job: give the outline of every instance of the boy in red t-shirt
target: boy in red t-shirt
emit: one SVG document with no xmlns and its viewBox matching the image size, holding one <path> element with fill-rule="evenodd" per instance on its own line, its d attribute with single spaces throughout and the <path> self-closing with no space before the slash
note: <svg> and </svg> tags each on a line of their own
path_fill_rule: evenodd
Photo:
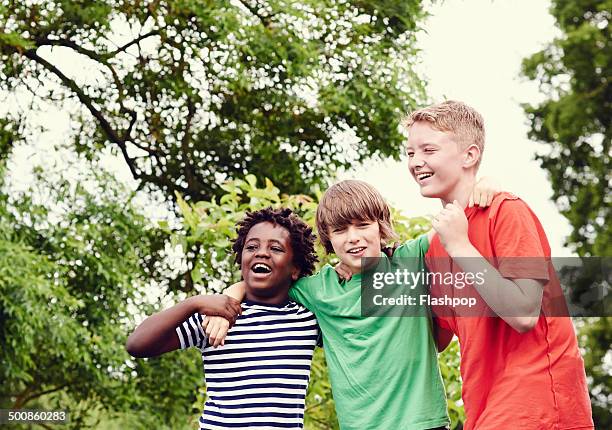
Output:
<svg viewBox="0 0 612 430">
<path fill-rule="evenodd" d="M 540 221 L 524 202 L 510 193 L 498 194 L 488 209 L 466 208 L 484 148 L 484 125 L 482 115 L 462 102 L 448 101 L 413 112 L 404 122 L 408 132 L 407 152 L 410 171 L 420 187 L 422 196 L 440 199 L 444 209 L 434 218 L 433 226 L 437 233 L 431 243 L 426 259 L 430 271 L 432 306 L 438 318 L 438 346 L 443 350 L 455 334 L 460 341 L 463 396 L 467 420 L 464 428 L 482 430 L 517 428 L 523 430 L 550 429 L 561 430 L 592 429 L 593 425 L 583 360 L 580 355 L 573 326 L 567 312 L 560 288 L 550 261 L 550 248 Z M 443 280 L 450 279 L 471 280 L 464 289 Z"/>
</svg>

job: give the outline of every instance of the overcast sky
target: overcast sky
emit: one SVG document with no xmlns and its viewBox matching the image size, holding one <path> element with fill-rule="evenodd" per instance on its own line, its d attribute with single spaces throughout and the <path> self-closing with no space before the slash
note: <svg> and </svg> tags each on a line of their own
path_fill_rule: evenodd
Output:
<svg viewBox="0 0 612 430">
<path fill-rule="evenodd" d="M 484 116 L 487 137 L 480 174 L 497 178 L 505 189 L 513 192 L 526 201 L 539 217 L 548 235 L 554 256 L 575 255 L 562 246 L 563 240 L 571 231 L 569 224 L 558 212 L 550 199 L 552 191 L 545 172 L 534 159 L 535 152 L 545 148 L 528 140 L 526 118 L 520 106 L 524 102 L 536 102 L 541 99 L 536 85 L 520 77 L 520 66 L 523 58 L 538 51 L 558 34 L 553 18 L 548 12 L 549 2 L 542 0 L 447 0 L 436 5 L 430 10 L 432 15 L 424 25 L 427 31 L 419 35 L 419 43 L 422 53 L 421 72 L 429 80 L 428 93 L 433 102 L 454 99 L 463 101 L 475 108 Z M 441 208 L 439 200 L 421 198 L 418 187 L 408 172 L 406 161 L 396 162 L 368 163 L 366 167 L 342 174 L 342 179 L 351 178 L 362 179 L 375 185 L 393 205 L 400 208 L 408 216 L 435 214 Z"/>
</svg>

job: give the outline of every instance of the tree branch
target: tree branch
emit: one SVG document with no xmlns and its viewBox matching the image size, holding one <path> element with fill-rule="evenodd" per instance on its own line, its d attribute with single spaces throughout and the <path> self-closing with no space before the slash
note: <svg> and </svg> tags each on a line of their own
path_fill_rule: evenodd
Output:
<svg viewBox="0 0 612 430">
<path fill-rule="evenodd" d="M 60 386 L 40 392 L 31 394 L 27 394 L 33 390 L 29 387 L 18 397 L 13 406 L 12 409 L 20 409 L 26 404 L 30 401 L 34 399 L 53 392 L 59 391 L 68 386 L 69 384 L 67 383 Z"/>
<path fill-rule="evenodd" d="M 93 116 L 97 119 L 100 126 L 111 142 L 115 143 L 118 145 L 134 179 L 140 179 L 140 174 L 137 170 L 133 160 L 128 155 L 125 142 L 112 127 L 101 111 L 95 107 L 92 99 L 86 95 L 80 87 L 73 80 L 69 78 L 58 68 L 41 57 L 33 50 L 26 50 L 23 55 L 41 65 L 54 74 L 60 79 L 62 83 L 75 93 L 78 98 L 87 108 Z"/>
<path fill-rule="evenodd" d="M 258 18 L 262 23 L 265 27 L 269 27 L 271 23 L 271 17 L 273 16 L 265 17 L 258 13 L 257 9 L 256 9 L 242 0 L 239 0 L 240 4 L 242 4 L 250 13 Z"/>
<path fill-rule="evenodd" d="M 149 32 L 142 35 L 120 47 L 114 51 L 113 51 L 109 53 L 105 54 L 109 58 L 111 58 L 117 55 L 118 53 L 123 52 L 128 49 L 131 45 L 137 44 L 141 41 L 149 37 L 160 34 L 159 30 L 153 30 Z"/>
</svg>

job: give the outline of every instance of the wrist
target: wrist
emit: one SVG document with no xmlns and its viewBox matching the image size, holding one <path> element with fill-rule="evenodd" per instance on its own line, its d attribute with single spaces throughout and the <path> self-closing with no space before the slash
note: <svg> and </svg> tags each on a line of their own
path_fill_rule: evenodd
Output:
<svg viewBox="0 0 612 430">
<path fill-rule="evenodd" d="M 448 244 L 447 251 L 449 255 L 453 258 L 460 257 L 468 257 L 473 256 L 474 246 L 467 240 L 463 240 L 465 241 L 460 241 L 453 243 Z"/>
<path fill-rule="evenodd" d="M 196 295 L 191 297 L 190 297 L 185 301 L 188 305 L 189 310 L 190 314 L 197 313 L 195 312 L 202 313 L 202 308 L 204 307 L 205 303 L 206 300 L 204 295 Z"/>
</svg>

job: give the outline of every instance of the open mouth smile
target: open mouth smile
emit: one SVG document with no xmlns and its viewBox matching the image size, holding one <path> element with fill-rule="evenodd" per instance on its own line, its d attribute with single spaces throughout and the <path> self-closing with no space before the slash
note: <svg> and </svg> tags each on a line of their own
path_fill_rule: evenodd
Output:
<svg viewBox="0 0 612 430">
<path fill-rule="evenodd" d="M 255 263 L 251 268 L 251 269 L 254 273 L 264 275 L 269 274 L 272 272 L 272 268 L 266 264 L 264 263 Z"/>
<path fill-rule="evenodd" d="M 427 179 L 431 178 L 434 174 L 433 172 L 423 172 L 419 173 L 416 173 L 415 176 L 418 182 L 422 182 L 426 180 Z"/>
<path fill-rule="evenodd" d="M 347 253 L 355 255 L 358 255 L 364 252 L 366 248 L 367 247 L 355 247 L 357 248 L 352 248 L 347 251 Z"/>
</svg>

